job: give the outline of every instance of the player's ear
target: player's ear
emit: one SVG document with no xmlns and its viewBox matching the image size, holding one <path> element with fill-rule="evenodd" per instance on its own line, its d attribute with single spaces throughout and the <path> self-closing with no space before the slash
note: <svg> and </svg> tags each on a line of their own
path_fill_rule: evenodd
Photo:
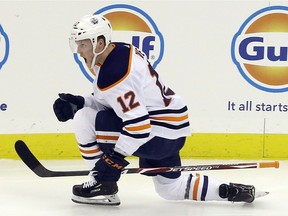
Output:
<svg viewBox="0 0 288 216">
<path fill-rule="evenodd" d="M 103 47 L 104 49 L 105 45 L 105 39 L 102 37 L 100 37 L 97 42 L 99 46 Z"/>
</svg>

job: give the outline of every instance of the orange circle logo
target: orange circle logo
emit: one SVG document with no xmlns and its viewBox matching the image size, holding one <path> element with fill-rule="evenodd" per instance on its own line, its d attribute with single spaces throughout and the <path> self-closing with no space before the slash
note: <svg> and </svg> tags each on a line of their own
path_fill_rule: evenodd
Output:
<svg viewBox="0 0 288 216">
<path fill-rule="evenodd" d="M 232 50 L 232 58 L 242 76 L 253 86 L 261 90 L 269 92 L 283 92 L 288 91 L 288 11 L 288 7 L 280 6 L 271 6 L 258 11 L 251 15 L 242 25 L 233 38 L 231 52 Z"/>
</svg>

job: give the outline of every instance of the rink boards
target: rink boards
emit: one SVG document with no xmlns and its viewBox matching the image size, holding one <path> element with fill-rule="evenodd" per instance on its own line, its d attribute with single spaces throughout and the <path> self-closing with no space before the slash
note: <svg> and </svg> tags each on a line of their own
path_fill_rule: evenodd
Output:
<svg viewBox="0 0 288 216">
<path fill-rule="evenodd" d="M 4 1 L 0 1 L 0 158 L 17 158 L 13 146 L 16 140 L 24 139 L 40 158 L 51 159 L 67 159 L 80 158 L 71 122 L 61 123 L 57 121 L 52 108 L 54 102 L 60 92 L 84 95 L 91 94 L 93 76 L 79 57 L 72 54 L 68 41 L 72 25 L 81 17 L 89 13 L 97 13 L 108 17 L 114 30 L 112 40 L 131 43 L 143 51 L 162 79 L 172 90 L 181 95 L 187 104 L 192 132 L 180 154 L 185 158 L 255 158 L 259 159 L 272 158 L 288 159 L 288 123 L 287 119 L 288 107 L 287 97 L 288 87 L 288 41 L 288 1 L 240 1 L 209 0 L 171 1 L 160 0 L 152 1 L 127 1 L 123 2 L 93 1 Z"/>
<path fill-rule="evenodd" d="M 288 151 L 287 147 L 288 139 L 288 135 L 266 134 L 268 135 L 246 134 L 194 134 L 186 139 L 186 143 L 181 152 L 181 156 L 184 158 L 193 159 L 236 159 L 287 159 Z M 67 134 L 20 134 L 0 135 L 0 158 L 19 159 L 14 149 L 15 140 L 23 139 L 39 159 L 77 159 L 81 158 L 74 135 L 69 133 Z"/>
</svg>

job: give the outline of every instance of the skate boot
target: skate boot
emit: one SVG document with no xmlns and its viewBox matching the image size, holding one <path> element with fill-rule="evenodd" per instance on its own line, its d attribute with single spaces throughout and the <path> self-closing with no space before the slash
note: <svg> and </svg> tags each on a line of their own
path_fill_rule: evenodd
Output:
<svg viewBox="0 0 288 216">
<path fill-rule="evenodd" d="M 73 192 L 72 201 L 76 203 L 86 204 L 99 205 L 120 205 L 120 200 L 117 195 L 116 193 L 118 192 L 118 187 L 116 182 L 105 182 L 99 183 L 94 180 L 95 181 L 89 181 L 84 183 L 80 185 L 74 185 L 73 188 Z"/>
<path fill-rule="evenodd" d="M 225 184 L 221 184 L 219 187 L 219 196 L 222 198 L 228 198 L 228 201 L 237 202 L 245 202 L 250 203 L 254 201 L 255 197 L 255 187 L 251 185 L 247 185 L 231 183 L 229 185 Z"/>
</svg>

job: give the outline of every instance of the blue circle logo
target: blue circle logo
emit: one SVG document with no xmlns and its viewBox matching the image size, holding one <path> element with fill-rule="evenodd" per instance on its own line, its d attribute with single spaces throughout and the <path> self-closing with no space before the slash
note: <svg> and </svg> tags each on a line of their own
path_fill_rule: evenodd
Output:
<svg viewBox="0 0 288 216">
<path fill-rule="evenodd" d="M 248 83 L 257 88 L 264 91 L 276 93 L 288 91 L 288 24 L 288 7 L 282 6 L 270 6 L 262 9 L 254 13 L 243 23 L 238 31 L 233 38 L 231 50 L 232 50 L 232 59 L 243 77 Z"/>
<path fill-rule="evenodd" d="M 0 25 L 0 70 L 7 61 L 9 54 L 9 40 L 8 36 L 5 32 L 1 24 Z"/>
</svg>

